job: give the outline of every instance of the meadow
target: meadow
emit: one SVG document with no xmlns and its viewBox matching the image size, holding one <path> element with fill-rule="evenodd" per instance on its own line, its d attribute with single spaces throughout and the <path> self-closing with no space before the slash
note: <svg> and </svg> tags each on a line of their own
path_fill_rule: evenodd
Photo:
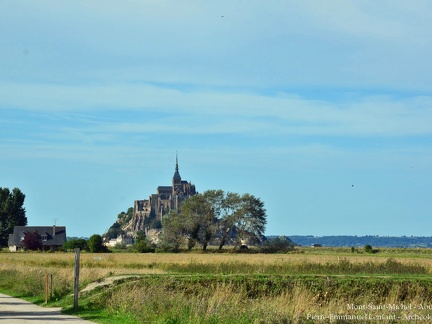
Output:
<svg viewBox="0 0 432 324">
<path fill-rule="evenodd" d="M 80 294 L 79 310 L 74 312 L 72 305 L 74 253 L 0 253 L 0 291 L 28 299 L 42 305 L 45 301 L 45 274 L 53 274 L 53 294 L 47 306 L 62 306 L 65 312 L 77 315 L 99 323 L 342 323 L 352 320 L 365 323 L 392 323 L 414 320 L 427 322 L 432 315 L 432 257 L 430 249 L 382 249 L 378 253 L 370 254 L 343 248 L 296 248 L 293 252 L 285 254 L 225 253 L 157 253 L 139 254 L 133 253 L 81 254 L 80 285 L 81 289 L 94 282 L 99 282 L 108 277 L 127 275 L 134 276 L 120 278 L 112 285 L 100 287 Z"/>
</svg>

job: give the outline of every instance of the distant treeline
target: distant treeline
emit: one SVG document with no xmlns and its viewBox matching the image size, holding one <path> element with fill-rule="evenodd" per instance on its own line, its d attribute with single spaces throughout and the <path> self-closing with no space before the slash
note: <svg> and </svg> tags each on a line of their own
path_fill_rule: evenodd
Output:
<svg viewBox="0 0 432 324">
<path fill-rule="evenodd" d="M 425 237 L 405 236 L 399 237 L 377 236 L 308 236 L 294 235 L 289 237 L 292 241 L 302 246 L 310 246 L 314 244 L 320 244 L 323 246 L 344 247 L 348 247 L 355 246 L 353 247 L 363 246 L 367 244 L 371 245 L 375 247 L 432 247 L 432 237 Z"/>
</svg>

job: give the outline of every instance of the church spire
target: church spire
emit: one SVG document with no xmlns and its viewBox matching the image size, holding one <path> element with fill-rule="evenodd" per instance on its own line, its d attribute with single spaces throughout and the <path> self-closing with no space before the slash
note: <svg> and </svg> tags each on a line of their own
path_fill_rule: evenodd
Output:
<svg viewBox="0 0 432 324">
<path fill-rule="evenodd" d="M 176 151 L 176 163 L 175 172 L 173 178 L 173 185 L 174 183 L 178 184 L 176 183 L 181 183 L 181 177 L 179 173 L 178 160 L 178 155 Z"/>
</svg>

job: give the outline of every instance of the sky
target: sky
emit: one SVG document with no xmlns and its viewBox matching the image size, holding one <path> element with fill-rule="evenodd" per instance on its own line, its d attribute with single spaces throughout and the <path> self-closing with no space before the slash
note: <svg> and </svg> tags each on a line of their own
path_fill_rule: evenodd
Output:
<svg viewBox="0 0 432 324">
<path fill-rule="evenodd" d="M 211 189 L 253 194 L 264 202 L 267 213 L 266 235 L 338 235 L 431 236 L 432 220 L 432 26 L 430 1 L 351 1 L 347 0 L 289 1 L 222 0 L 218 1 L 130 0 L 112 1 L 0 0 L 0 187 L 19 188 L 26 195 L 25 206 L 29 225 L 65 225 L 69 236 L 88 237 L 94 234 L 103 234 L 116 220 L 119 213 L 133 206 L 134 200 L 146 199 L 161 185 L 170 185 L 178 152 L 179 170 L 183 180 L 192 181 L 199 192 Z"/>
</svg>

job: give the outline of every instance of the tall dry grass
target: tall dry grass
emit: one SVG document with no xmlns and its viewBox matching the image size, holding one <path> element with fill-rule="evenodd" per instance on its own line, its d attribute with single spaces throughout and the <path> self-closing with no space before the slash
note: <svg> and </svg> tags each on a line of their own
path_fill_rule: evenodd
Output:
<svg viewBox="0 0 432 324">
<path fill-rule="evenodd" d="M 329 319 L 333 315 L 360 315 L 366 313 L 371 316 L 388 315 L 405 317 L 410 311 L 401 309 L 350 309 L 347 305 L 432 305 L 432 292 L 430 276 L 432 260 L 425 258 L 397 256 L 393 258 L 365 255 L 286 254 L 280 255 L 244 254 L 99 254 L 81 253 L 80 287 L 109 276 L 125 274 L 143 274 L 143 279 L 120 283 L 114 287 L 86 296 L 91 302 L 92 307 L 103 309 L 113 314 L 119 314 L 130 323 L 157 322 L 219 323 L 224 322 L 243 323 L 314 322 L 314 315 Z M 54 274 L 54 298 L 61 299 L 72 292 L 74 253 L 0 253 L 0 289 L 14 292 L 23 296 L 35 296 L 44 299 L 46 273 Z M 424 309 L 415 312 L 427 316 L 430 310 Z"/>
<path fill-rule="evenodd" d="M 408 264 L 415 263 L 432 270 L 432 258 L 428 257 L 408 256 L 391 255 L 347 254 L 243 254 L 236 254 L 228 253 L 224 254 L 214 253 L 205 254 L 183 253 L 149 253 L 143 254 L 131 253 L 103 254 L 81 253 L 81 265 L 85 268 L 101 269 L 108 268 L 114 271 L 124 271 L 124 269 L 154 269 L 161 267 L 165 264 L 177 264 L 181 265 L 190 263 L 201 264 L 240 263 L 253 266 L 262 265 L 287 263 L 294 264 L 300 264 L 309 262 L 318 264 L 329 263 L 336 263 L 346 260 L 353 264 L 369 262 L 377 264 L 386 262 L 389 257 L 401 263 Z M 74 261 L 74 253 L 0 253 L 0 264 L 16 264 L 48 268 L 69 268 L 73 267 Z"/>
<path fill-rule="evenodd" d="M 389 259 L 366 256 L 341 257 L 332 255 L 315 255 L 303 256 L 299 255 L 227 254 L 92 254 L 82 253 L 81 258 L 80 282 L 82 286 L 109 276 L 125 274 L 157 274 L 170 273 L 193 274 L 330 274 L 344 275 L 369 274 L 382 275 L 389 274 L 401 274 L 426 275 L 431 272 L 432 259 L 394 258 Z M 39 291 L 44 291 L 44 278 L 46 274 L 53 274 L 54 284 L 59 296 L 72 289 L 74 261 L 74 253 L 0 253 L 0 271 L 2 275 L 0 282 L 4 289 L 20 291 L 24 294 L 37 295 Z"/>
<path fill-rule="evenodd" d="M 319 318 L 328 320 L 333 316 L 367 316 L 363 322 L 375 322 L 379 318 L 381 323 L 391 323 L 398 318 L 402 318 L 413 313 L 413 309 L 401 309 L 413 305 L 431 305 L 431 289 L 427 284 L 420 282 L 401 282 L 369 280 L 365 283 L 358 281 L 331 280 L 326 282 L 327 278 L 311 278 L 304 280 L 289 278 L 269 278 L 265 280 L 250 280 L 246 278 L 231 281 L 205 278 L 201 280 L 180 279 L 152 280 L 144 280 L 140 283 L 126 284 L 110 292 L 106 300 L 106 307 L 112 314 L 122 314 L 133 323 L 155 322 L 202 323 L 304 323 Z M 414 312 L 420 316 L 428 317 L 431 311 L 418 309 Z M 270 285 L 279 285 L 278 289 L 268 289 Z"/>
</svg>

